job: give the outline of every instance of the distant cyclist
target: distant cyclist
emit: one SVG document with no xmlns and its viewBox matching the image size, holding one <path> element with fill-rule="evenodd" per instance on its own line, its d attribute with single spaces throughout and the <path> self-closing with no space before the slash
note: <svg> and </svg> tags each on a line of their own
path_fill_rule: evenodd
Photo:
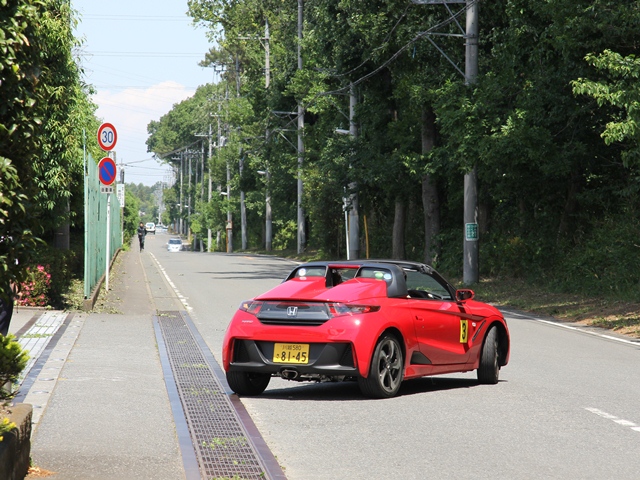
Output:
<svg viewBox="0 0 640 480">
<path fill-rule="evenodd" d="M 144 246 L 146 234 L 146 229 L 143 223 L 141 221 L 137 230 L 138 240 L 139 238 L 140 251 L 144 251 Z"/>
</svg>

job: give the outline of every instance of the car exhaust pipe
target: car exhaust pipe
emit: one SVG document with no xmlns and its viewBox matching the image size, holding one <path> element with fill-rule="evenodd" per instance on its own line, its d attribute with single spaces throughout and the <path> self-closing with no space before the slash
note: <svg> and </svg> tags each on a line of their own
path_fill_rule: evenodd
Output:
<svg viewBox="0 0 640 480">
<path fill-rule="evenodd" d="M 297 370 L 293 369 L 282 369 L 280 373 L 281 377 L 288 380 L 294 380 L 298 377 L 299 373 Z"/>
</svg>

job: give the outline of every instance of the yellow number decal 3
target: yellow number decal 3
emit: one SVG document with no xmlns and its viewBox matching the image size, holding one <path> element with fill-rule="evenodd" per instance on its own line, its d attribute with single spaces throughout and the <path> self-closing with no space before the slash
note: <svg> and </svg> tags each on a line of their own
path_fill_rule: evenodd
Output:
<svg viewBox="0 0 640 480">
<path fill-rule="evenodd" d="M 460 323 L 460 343 L 467 343 L 468 339 L 468 320 L 461 320 Z"/>
</svg>

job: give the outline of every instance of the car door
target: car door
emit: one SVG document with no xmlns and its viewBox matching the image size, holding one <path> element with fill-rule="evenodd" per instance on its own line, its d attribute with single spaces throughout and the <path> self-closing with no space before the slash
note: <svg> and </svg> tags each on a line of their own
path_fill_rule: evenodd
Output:
<svg viewBox="0 0 640 480">
<path fill-rule="evenodd" d="M 427 357 L 433 365 L 444 365 L 466 363 L 468 356 L 467 331 L 468 321 L 462 318 L 460 308 L 448 289 L 436 279 L 426 273 L 411 270 L 407 275 L 407 284 L 409 291 L 411 307 L 417 339 L 421 353 Z"/>
</svg>

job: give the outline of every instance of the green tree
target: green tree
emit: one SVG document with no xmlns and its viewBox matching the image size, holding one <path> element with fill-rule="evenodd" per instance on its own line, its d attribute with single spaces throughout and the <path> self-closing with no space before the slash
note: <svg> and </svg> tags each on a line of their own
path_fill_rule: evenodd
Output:
<svg viewBox="0 0 640 480">
<path fill-rule="evenodd" d="M 0 4 L 0 100 L 0 203 L 2 207 L 0 214 L 0 266 L 3 270 L 1 291 L 6 294 L 8 282 L 19 282 L 35 251 L 33 242 L 37 236 L 52 241 L 54 230 L 71 221 L 81 228 L 83 201 L 82 140 L 82 128 L 92 131 L 96 124 L 95 107 L 88 98 L 88 89 L 80 79 L 81 73 L 72 56 L 72 50 L 77 44 L 71 33 L 74 21 L 68 2 L 59 0 L 8 0 Z"/>
<path fill-rule="evenodd" d="M 205 25 L 217 46 L 202 63 L 226 68 L 219 88 L 246 99 L 251 113 L 224 124 L 262 140 L 237 142 L 219 158 L 232 159 L 240 147 L 246 154 L 245 172 L 231 181 L 246 192 L 257 219 L 261 219 L 263 178 L 251 172 L 269 167 L 274 215 L 283 226 L 295 218 L 297 166 L 294 116 L 289 115 L 301 101 L 305 111 L 304 203 L 310 229 L 309 245 L 333 256 L 344 253 L 342 198 L 357 184 L 362 214 L 366 215 L 372 256 L 400 256 L 431 261 L 450 272 L 459 273 L 462 262 L 462 175 L 475 165 L 479 176 L 479 211 L 481 234 L 481 273 L 533 276 L 539 279 L 564 278 L 563 272 L 601 271 L 606 258 L 619 258 L 625 251 L 614 241 L 611 226 L 624 214 L 630 220 L 624 228 L 616 230 L 618 238 L 632 238 L 638 216 L 637 205 L 637 64 L 639 3 L 604 0 L 564 0 L 537 3 L 520 0 L 481 2 L 479 76 L 473 87 L 466 86 L 461 72 L 465 43 L 458 38 L 430 34 L 463 34 L 465 6 L 453 10 L 453 19 L 441 5 L 417 5 L 397 0 L 358 2 L 347 0 L 314 0 L 304 2 L 303 70 L 297 68 L 297 6 L 295 2 L 244 0 L 238 2 L 191 0 L 188 9 L 195 22 Z M 348 93 L 355 87 L 358 139 L 335 136 L 335 128 L 348 128 Z M 266 90 L 262 39 L 267 19 L 270 27 L 270 87 Z M 172 148 L 189 144 L 186 117 L 178 128 L 165 124 L 180 140 Z M 593 254 L 593 245 L 608 239 L 616 252 L 610 257 Z M 618 273 L 633 284 L 633 267 L 619 269 Z M 220 163 L 210 169 L 223 184 L 225 175 Z M 609 285 L 616 273 L 607 274 Z"/>
<path fill-rule="evenodd" d="M 640 165 L 640 88 L 637 83 L 640 76 L 640 60 L 634 55 L 623 56 L 610 50 L 606 50 L 598 55 L 591 53 L 586 56 L 586 61 L 608 78 L 600 81 L 581 78 L 572 82 L 574 93 L 588 95 L 596 100 L 599 107 L 611 106 L 616 109 L 610 113 L 611 119 L 606 125 L 601 135 L 607 145 L 618 143 L 623 144 L 622 158 L 626 167 L 632 167 L 637 170 Z"/>
</svg>

